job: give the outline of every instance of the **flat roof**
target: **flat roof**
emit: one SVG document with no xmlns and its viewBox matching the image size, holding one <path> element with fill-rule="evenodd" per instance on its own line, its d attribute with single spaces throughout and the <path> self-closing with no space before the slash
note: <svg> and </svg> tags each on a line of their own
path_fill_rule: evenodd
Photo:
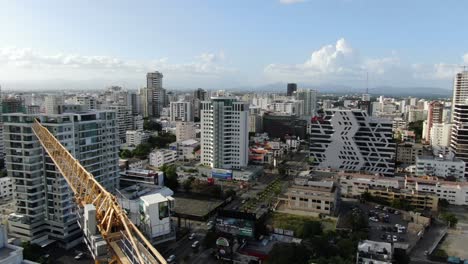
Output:
<svg viewBox="0 0 468 264">
<path fill-rule="evenodd" d="M 141 200 L 149 204 L 151 204 L 163 202 L 167 201 L 167 198 L 160 194 L 161 193 L 157 193 L 155 194 L 145 195 L 140 197 Z"/>
</svg>

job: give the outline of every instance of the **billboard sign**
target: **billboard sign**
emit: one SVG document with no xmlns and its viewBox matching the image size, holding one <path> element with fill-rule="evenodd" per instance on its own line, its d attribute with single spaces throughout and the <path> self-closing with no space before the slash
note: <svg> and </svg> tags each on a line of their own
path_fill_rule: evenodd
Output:
<svg viewBox="0 0 468 264">
<path fill-rule="evenodd" d="M 254 214 L 251 214 L 233 211 L 219 211 L 216 220 L 216 227 L 217 231 L 230 234 L 236 236 L 250 237 L 253 238 L 254 236 L 255 221 L 256 219 Z"/>
<path fill-rule="evenodd" d="M 211 174 L 212 178 L 223 179 L 228 180 L 232 180 L 233 174 L 232 170 L 218 169 L 213 168 Z"/>
</svg>

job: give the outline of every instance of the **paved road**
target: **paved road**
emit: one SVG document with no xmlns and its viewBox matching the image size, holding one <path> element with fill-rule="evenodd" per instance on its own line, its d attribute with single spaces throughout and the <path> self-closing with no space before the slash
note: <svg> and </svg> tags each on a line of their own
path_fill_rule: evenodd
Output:
<svg viewBox="0 0 468 264">
<path fill-rule="evenodd" d="M 410 254 L 411 259 L 411 263 L 439 263 L 437 262 L 432 262 L 427 259 L 425 252 L 430 250 L 433 246 L 436 240 L 444 233 L 445 227 L 444 225 L 435 221 L 426 232 L 423 237 L 416 245 L 413 249 Z"/>
</svg>

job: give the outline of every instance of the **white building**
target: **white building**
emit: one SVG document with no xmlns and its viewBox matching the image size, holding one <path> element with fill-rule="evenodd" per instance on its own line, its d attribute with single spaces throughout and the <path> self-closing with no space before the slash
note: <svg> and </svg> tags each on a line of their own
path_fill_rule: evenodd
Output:
<svg viewBox="0 0 468 264">
<path fill-rule="evenodd" d="M 165 164 L 169 164 L 174 163 L 177 159 L 177 151 L 173 150 L 165 149 L 157 149 L 152 151 L 149 155 L 149 162 L 150 166 L 152 166 L 158 168 L 164 165 Z"/>
<path fill-rule="evenodd" d="M 468 162 L 468 148 L 467 144 L 468 142 L 467 138 L 468 132 L 468 122 L 465 120 L 468 120 L 468 104 L 458 104 L 460 105 L 455 105 L 453 115 L 453 124 L 451 132 L 451 138 L 450 149 L 455 153 L 455 157 L 464 161 L 465 163 Z M 465 177 L 468 177 L 468 168 L 465 168 Z"/>
<path fill-rule="evenodd" d="M 340 170 L 363 171 L 370 173 L 377 173 L 392 177 L 394 174 L 396 147 L 392 133 L 392 122 L 387 120 L 377 119 L 369 117 L 365 111 L 359 110 L 326 109 L 323 116 L 312 121 L 310 139 L 310 157 L 314 158 L 313 166 L 323 170 L 328 168 Z"/>
<path fill-rule="evenodd" d="M 247 103 L 228 97 L 213 97 L 211 101 L 202 103 L 201 120 L 201 163 L 212 168 L 221 168 L 225 169 L 240 168 L 247 166 L 248 162 L 248 119 L 249 109 Z"/>
<path fill-rule="evenodd" d="M 145 184 L 140 184 L 127 187 L 123 189 L 119 190 L 117 197 L 120 204 L 128 213 L 130 219 L 146 236 L 150 240 L 152 244 L 158 244 L 176 239 L 175 226 L 171 217 L 175 207 L 175 199 L 172 197 L 173 191 L 166 187 L 156 187 Z"/>
<path fill-rule="evenodd" d="M 357 262 L 355 263 L 362 264 L 392 264 L 393 252 L 393 247 L 391 243 L 385 242 L 380 242 L 368 240 L 364 240 L 359 242 L 358 246 L 357 255 Z"/>
<path fill-rule="evenodd" d="M 304 113 L 304 102 L 301 100 L 294 100 L 286 101 L 278 100 L 273 102 L 270 106 L 270 110 L 274 112 L 293 115 L 302 116 Z"/>
<path fill-rule="evenodd" d="M 440 124 L 433 124 L 430 133 L 431 142 L 431 146 L 448 147 L 450 146 L 450 138 L 452 130 L 452 124 L 438 123 Z"/>
<path fill-rule="evenodd" d="M 454 83 L 452 101 L 452 121 L 453 119 L 453 114 L 455 111 L 455 106 L 459 104 L 466 104 L 468 99 L 468 71 L 465 71 L 457 73 L 454 79 Z"/>
<path fill-rule="evenodd" d="M 431 193 L 437 195 L 439 199 L 443 199 L 447 200 L 450 204 L 457 205 L 468 205 L 468 182 L 464 182 L 442 181 L 434 177 L 433 178 L 409 177 L 405 177 L 405 188 L 409 190 L 426 193 Z"/>
<path fill-rule="evenodd" d="M 119 141 L 117 136 L 116 115 L 113 111 L 90 111 L 92 112 L 69 113 L 54 115 L 4 114 L 4 137 L 6 156 L 5 162 L 9 177 L 14 181 L 14 198 L 16 202 L 15 213 L 9 216 L 9 230 L 13 236 L 44 246 L 54 241 L 66 248 L 70 248 L 82 242 L 82 233 L 77 223 L 77 217 L 74 210 L 75 204 L 74 197 L 65 179 L 56 168 L 42 147 L 31 128 L 34 118 L 39 118 L 41 122 L 72 154 L 94 177 L 108 192 L 114 192 L 118 185 L 119 175 Z"/>
<path fill-rule="evenodd" d="M 453 158 L 447 158 L 442 155 L 437 157 L 417 156 L 416 159 L 416 176 L 434 176 L 444 178 L 453 177 L 459 180 L 464 180 L 465 168 L 465 162 L 461 160 Z"/>
<path fill-rule="evenodd" d="M 133 130 L 133 119 L 131 107 L 126 105 L 120 104 L 113 104 L 111 105 L 106 105 L 104 108 L 107 110 L 115 111 L 116 112 L 117 122 L 118 132 L 119 138 L 121 143 L 124 143 L 126 139 L 126 131 L 129 130 Z"/>
<path fill-rule="evenodd" d="M 143 143 L 146 143 L 152 134 L 152 133 L 146 131 L 130 130 L 128 131 L 126 131 L 126 144 L 129 146 L 135 146 L 139 145 Z"/>
<path fill-rule="evenodd" d="M 296 99 L 299 100 L 303 101 L 303 115 L 310 117 L 315 115 L 317 111 L 317 90 L 309 89 L 300 89 L 295 92 Z"/>
<path fill-rule="evenodd" d="M 249 133 L 259 133 L 262 131 L 263 125 L 263 119 L 262 110 L 260 107 L 256 106 L 250 106 L 249 109 Z"/>
<path fill-rule="evenodd" d="M 45 113 L 48 114 L 58 114 L 62 113 L 62 108 L 64 104 L 64 101 L 63 96 L 59 95 L 48 95 L 46 96 L 45 97 L 44 103 L 45 105 Z"/>
<path fill-rule="evenodd" d="M 3 177 L 1 178 L 0 179 L 0 200 L 4 200 L 9 199 L 12 197 L 13 193 L 13 181 L 11 177 Z"/>
<path fill-rule="evenodd" d="M 193 121 L 194 118 L 193 107 L 192 103 L 187 101 L 179 101 L 175 102 L 171 102 L 170 105 L 170 120 L 173 122 L 178 122 L 180 121 L 185 122 L 189 122 Z"/>
<path fill-rule="evenodd" d="M 183 141 L 196 138 L 197 126 L 195 122 L 177 122 L 176 125 L 175 136 L 176 134 L 176 141 Z"/>
<path fill-rule="evenodd" d="M 7 234 L 6 227 L 2 225 L 0 225 L 0 264 L 39 264 L 36 262 L 29 261 L 23 259 L 23 248 L 18 246 L 13 245 L 8 243 L 8 238 Z"/>
<path fill-rule="evenodd" d="M 395 178 L 391 177 L 385 177 L 367 174 L 353 173 L 340 172 L 336 175 L 338 181 L 341 195 L 345 197 L 357 197 L 370 189 L 377 188 L 392 188 L 399 189 L 400 187 L 399 180 Z"/>
<path fill-rule="evenodd" d="M 197 140 L 191 139 L 175 142 L 171 144 L 177 151 L 177 155 L 179 160 L 192 160 L 196 158 L 195 151 L 196 148 L 200 146 L 200 144 Z"/>
</svg>

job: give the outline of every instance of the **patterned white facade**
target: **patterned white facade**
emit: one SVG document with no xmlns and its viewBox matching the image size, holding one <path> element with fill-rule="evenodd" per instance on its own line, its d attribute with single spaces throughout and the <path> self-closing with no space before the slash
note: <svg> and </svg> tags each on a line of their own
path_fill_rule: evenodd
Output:
<svg viewBox="0 0 468 264">
<path fill-rule="evenodd" d="M 387 176 L 394 176 L 396 147 L 392 133 L 392 122 L 369 117 L 365 111 L 358 110 L 326 109 L 322 117 L 312 119 L 310 139 L 310 156 L 314 158 L 313 166 L 324 169 L 328 168 L 340 170 L 355 171 L 364 171 L 369 173 L 380 174 Z"/>
<path fill-rule="evenodd" d="M 228 97 L 213 97 L 211 101 L 202 102 L 201 119 L 201 163 L 212 168 L 233 169 L 245 167 L 248 163 L 248 122 L 249 108 L 247 103 Z"/>
</svg>

